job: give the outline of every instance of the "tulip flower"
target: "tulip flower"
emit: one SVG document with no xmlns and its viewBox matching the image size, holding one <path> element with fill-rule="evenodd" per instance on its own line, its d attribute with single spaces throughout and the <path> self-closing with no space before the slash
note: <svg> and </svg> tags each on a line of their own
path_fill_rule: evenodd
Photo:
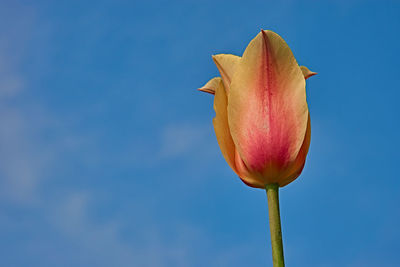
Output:
<svg viewBox="0 0 400 267">
<path fill-rule="evenodd" d="M 219 146 L 226 161 L 232 169 L 246 185 L 267 190 L 274 266 L 284 266 L 283 259 L 283 250 L 280 225 L 278 195 L 278 189 L 290 183 L 298 177 L 303 170 L 310 143 L 310 117 L 306 99 L 305 80 L 316 74 L 303 66 L 299 66 L 290 49 L 284 40 L 274 32 L 262 30 L 249 44 L 241 57 L 228 54 L 220 54 L 212 57 L 222 77 L 213 78 L 198 90 L 214 94 L 214 109 L 216 113 L 213 123 Z"/>
</svg>

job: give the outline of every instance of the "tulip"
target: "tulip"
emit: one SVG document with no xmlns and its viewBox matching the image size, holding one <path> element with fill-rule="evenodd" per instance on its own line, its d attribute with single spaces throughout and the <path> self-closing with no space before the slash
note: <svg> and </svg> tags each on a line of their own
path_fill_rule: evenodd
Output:
<svg viewBox="0 0 400 267">
<path fill-rule="evenodd" d="M 271 240 L 273 244 L 273 256 L 274 266 L 283 266 L 283 252 L 280 228 L 278 193 L 278 188 L 289 184 L 299 176 L 303 169 L 308 151 L 311 133 L 309 112 L 306 99 L 305 80 L 316 74 L 303 66 L 299 66 L 286 42 L 277 33 L 262 30 L 250 43 L 245 50 L 242 57 L 228 54 L 213 55 L 213 60 L 217 67 L 221 76 L 212 79 L 198 90 L 214 94 L 214 109 L 216 113 L 213 123 L 216 135 L 222 154 L 229 165 L 245 184 L 252 187 L 266 189 L 268 198 L 270 218 L 274 223 L 271 227 Z"/>
</svg>

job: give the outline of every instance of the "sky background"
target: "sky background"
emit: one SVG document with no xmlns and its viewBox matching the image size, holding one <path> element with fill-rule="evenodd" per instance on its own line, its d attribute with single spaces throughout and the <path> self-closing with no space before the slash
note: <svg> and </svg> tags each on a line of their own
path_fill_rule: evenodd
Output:
<svg viewBox="0 0 400 267">
<path fill-rule="evenodd" d="M 307 81 L 307 94 L 312 122 L 312 141 L 305 169 L 298 179 L 280 191 L 282 223 L 287 266 L 306 267 L 345 267 L 400 266 L 400 192 L 399 161 L 400 35 L 400 1 L 217 1 L 0 1 L 0 173 L 0 266 L 11 267 L 89 266 L 210 267 L 272 266 L 265 191 L 246 187 L 232 172 L 221 155 L 211 122 L 214 116 L 212 96 L 194 90 L 219 73 L 211 60 L 211 54 L 230 53 L 241 55 L 248 43 L 262 29 L 274 30 L 287 41 L 299 63 L 319 73 Z"/>
</svg>

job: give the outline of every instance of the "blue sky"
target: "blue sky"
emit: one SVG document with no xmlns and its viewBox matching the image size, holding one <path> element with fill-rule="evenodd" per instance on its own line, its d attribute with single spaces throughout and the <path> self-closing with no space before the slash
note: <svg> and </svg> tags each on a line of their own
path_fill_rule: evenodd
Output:
<svg viewBox="0 0 400 267">
<path fill-rule="evenodd" d="M 0 196 L 0 258 L 3 266 L 231 266 L 272 266 L 265 191 L 248 188 L 233 174 L 220 153 L 211 122 L 214 115 L 211 96 L 199 93 L 195 90 L 218 72 L 211 59 L 211 54 L 230 53 L 241 55 L 247 44 L 262 28 L 275 31 L 287 41 L 299 63 L 319 73 L 307 81 L 307 94 L 312 120 L 312 141 L 306 166 L 300 178 L 281 190 L 281 212 L 287 266 L 357 267 L 398 266 L 400 262 L 400 182 L 398 172 L 400 98 L 399 51 L 400 3 L 396 1 L 172 1 L 0 1 Z"/>
</svg>

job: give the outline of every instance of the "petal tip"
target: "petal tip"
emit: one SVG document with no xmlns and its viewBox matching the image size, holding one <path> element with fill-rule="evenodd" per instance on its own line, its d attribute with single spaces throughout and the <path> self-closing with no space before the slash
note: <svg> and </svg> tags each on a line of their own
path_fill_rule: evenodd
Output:
<svg viewBox="0 0 400 267">
<path fill-rule="evenodd" d="M 308 78 L 318 74 L 317 72 L 312 72 L 306 77 Z"/>
<path fill-rule="evenodd" d="M 305 79 L 309 79 L 308 78 L 313 76 L 318 74 L 316 73 L 318 72 L 314 72 L 310 70 L 305 66 L 300 66 L 300 68 L 302 72 Z"/>
<path fill-rule="evenodd" d="M 199 88 L 196 90 L 207 93 L 214 95 L 215 95 L 215 90 L 208 88 Z"/>
<path fill-rule="evenodd" d="M 220 64 L 218 63 L 217 62 L 223 58 L 225 54 L 214 54 L 216 55 L 212 55 L 212 59 L 216 64 Z"/>
<path fill-rule="evenodd" d="M 219 77 L 215 77 L 208 81 L 205 85 L 200 88 L 196 89 L 198 90 L 202 92 L 203 92 L 215 95 L 216 90 L 219 85 L 221 81 L 221 78 Z"/>
<path fill-rule="evenodd" d="M 264 40 L 268 39 L 267 32 L 267 31 L 262 29 L 261 32 Z"/>
</svg>

